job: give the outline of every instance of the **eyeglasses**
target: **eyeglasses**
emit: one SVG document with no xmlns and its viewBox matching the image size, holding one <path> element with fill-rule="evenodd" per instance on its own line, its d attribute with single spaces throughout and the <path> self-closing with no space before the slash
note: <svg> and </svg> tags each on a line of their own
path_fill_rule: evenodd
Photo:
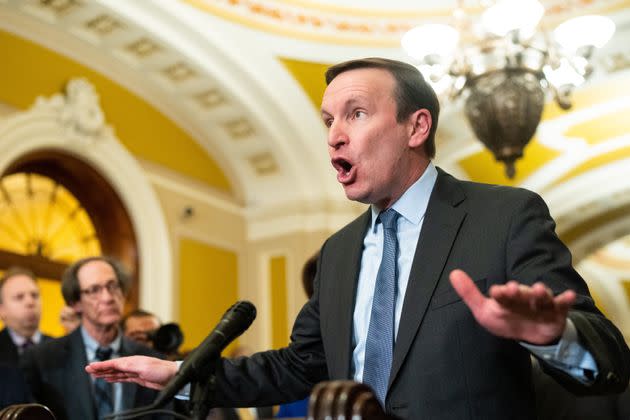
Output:
<svg viewBox="0 0 630 420">
<path fill-rule="evenodd" d="M 121 286 L 119 282 L 113 280 L 104 285 L 94 285 L 88 288 L 80 290 L 80 293 L 90 298 L 95 298 L 101 294 L 105 288 L 111 295 L 119 295 L 121 292 Z"/>
</svg>

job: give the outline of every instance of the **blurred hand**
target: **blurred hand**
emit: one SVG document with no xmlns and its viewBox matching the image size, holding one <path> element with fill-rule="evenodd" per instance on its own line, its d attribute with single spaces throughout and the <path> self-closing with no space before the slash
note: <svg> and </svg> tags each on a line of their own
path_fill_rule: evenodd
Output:
<svg viewBox="0 0 630 420">
<path fill-rule="evenodd" d="M 97 378 L 103 378 L 109 382 L 133 382 L 145 387 L 159 390 L 163 388 L 178 371 L 178 367 L 176 362 L 145 356 L 132 356 L 112 359 L 106 361 L 90 363 L 85 369 L 88 373 Z"/>
<path fill-rule="evenodd" d="M 479 290 L 469 276 L 461 270 L 453 270 L 450 274 L 450 281 L 456 291 L 470 309 L 477 322 L 491 333 L 497 336 L 530 343 L 536 345 L 548 345 L 559 339 L 564 331 L 569 310 L 576 300 L 575 292 L 568 290 L 554 297 L 550 289 L 542 283 L 538 282 L 531 286 L 523 285 L 513 280 L 503 285 L 492 285 L 489 291 L 489 297 L 485 297 Z"/>
</svg>

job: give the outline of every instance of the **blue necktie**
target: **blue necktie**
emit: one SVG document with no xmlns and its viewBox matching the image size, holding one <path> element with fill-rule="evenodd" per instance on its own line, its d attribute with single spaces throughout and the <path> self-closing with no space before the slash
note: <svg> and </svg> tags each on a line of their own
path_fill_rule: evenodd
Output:
<svg viewBox="0 0 630 420">
<path fill-rule="evenodd" d="M 392 363 L 394 343 L 394 319 L 396 288 L 398 244 L 397 239 L 397 221 L 399 214 L 391 208 L 379 214 L 377 221 L 382 221 L 384 238 L 382 258 L 376 280 L 369 327 L 366 342 L 365 359 L 363 377 L 363 382 L 371 386 L 380 402 L 384 405 Z"/>
<path fill-rule="evenodd" d="M 105 416 L 111 414 L 113 410 L 113 389 L 112 384 L 107 382 L 102 378 L 97 378 L 94 383 L 94 389 L 95 401 L 99 420 Z M 112 354 L 112 349 L 108 347 L 104 348 L 100 347 L 96 351 L 96 359 L 99 361 L 109 360 Z"/>
</svg>

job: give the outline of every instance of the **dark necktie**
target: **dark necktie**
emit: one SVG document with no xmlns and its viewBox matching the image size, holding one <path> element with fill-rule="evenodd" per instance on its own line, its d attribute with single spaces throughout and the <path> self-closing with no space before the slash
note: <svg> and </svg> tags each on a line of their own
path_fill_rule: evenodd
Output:
<svg viewBox="0 0 630 420">
<path fill-rule="evenodd" d="M 107 415 L 112 413 L 113 409 L 113 389 L 112 384 L 107 382 L 102 378 L 97 378 L 94 383 L 94 388 L 95 400 L 98 416 L 99 420 L 100 419 Z M 99 361 L 109 360 L 112 354 L 112 349 L 108 347 L 103 348 L 99 347 L 96 351 L 96 359 Z"/>
<path fill-rule="evenodd" d="M 31 340 L 33 339 L 28 339 L 22 343 L 19 347 L 19 353 L 21 354 L 26 350 L 34 345 L 34 342 Z"/>
<path fill-rule="evenodd" d="M 396 288 L 398 244 L 397 239 L 397 220 L 399 215 L 393 208 L 379 214 L 378 219 L 383 223 L 383 232 L 384 238 L 382 260 L 377 274 L 369 326 L 366 342 L 365 359 L 363 377 L 363 382 L 367 384 L 373 388 L 379 401 L 384 405 L 392 363 L 394 343 L 394 319 Z"/>
</svg>

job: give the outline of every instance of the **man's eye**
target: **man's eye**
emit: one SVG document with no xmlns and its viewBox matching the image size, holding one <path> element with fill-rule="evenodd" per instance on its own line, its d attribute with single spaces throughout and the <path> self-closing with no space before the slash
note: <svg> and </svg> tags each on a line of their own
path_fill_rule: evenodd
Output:
<svg viewBox="0 0 630 420">
<path fill-rule="evenodd" d="M 354 112 L 354 118 L 361 118 L 365 117 L 366 113 L 365 112 L 361 110 L 358 110 Z"/>
<path fill-rule="evenodd" d="M 324 122 L 325 126 L 329 128 L 331 127 L 332 123 L 332 119 L 325 119 Z"/>
</svg>

